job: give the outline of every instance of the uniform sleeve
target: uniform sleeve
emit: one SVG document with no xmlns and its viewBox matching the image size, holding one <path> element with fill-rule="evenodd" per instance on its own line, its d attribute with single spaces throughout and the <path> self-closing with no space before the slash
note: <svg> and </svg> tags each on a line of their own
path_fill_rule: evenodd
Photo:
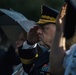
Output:
<svg viewBox="0 0 76 75">
<path fill-rule="evenodd" d="M 69 74 L 73 75 L 74 74 L 75 75 L 76 73 L 76 44 L 72 45 L 74 46 L 71 46 L 69 50 L 68 51 L 67 53 L 66 51 L 66 56 L 65 56 L 63 65 L 65 69 L 65 71 L 64 75 L 69 75 Z"/>
<path fill-rule="evenodd" d="M 75 52 L 76 48 L 76 44 L 75 44 L 71 46 L 69 50 L 66 51 L 66 55 L 65 55 L 63 64 L 64 68 L 66 68 L 69 62 L 73 56 Z"/>
<path fill-rule="evenodd" d="M 22 46 L 18 48 L 19 54 L 23 67 L 23 68 L 25 72 L 29 73 L 33 65 L 33 64 L 38 56 L 38 54 L 36 46 L 34 48 L 34 45 L 28 46 L 30 45 L 24 44 L 26 45 L 22 45 Z M 23 48 L 23 46 L 24 46 L 24 47 Z"/>
</svg>

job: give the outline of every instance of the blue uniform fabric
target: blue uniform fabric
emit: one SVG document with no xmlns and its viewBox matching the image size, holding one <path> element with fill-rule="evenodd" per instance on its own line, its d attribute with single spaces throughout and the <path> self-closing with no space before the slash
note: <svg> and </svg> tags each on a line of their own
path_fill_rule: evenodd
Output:
<svg viewBox="0 0 76 75">
<path fill-rule="evenodd" d="M 66 53 L 66 57 L 65 55 L 63 66 L 64 64 L 65 71 L 64 75 L 71 75 L 69 74 L 74 75 L 76 75 L 76 44 L 75 44 L 72 46 L 71 47 Z"/>
</svg>

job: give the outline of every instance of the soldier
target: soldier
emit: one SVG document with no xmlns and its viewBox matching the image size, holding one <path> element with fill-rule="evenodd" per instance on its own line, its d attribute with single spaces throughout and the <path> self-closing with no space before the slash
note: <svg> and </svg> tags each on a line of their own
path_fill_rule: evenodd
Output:
<svg viewBox="0 0 76 75">
<path fill-rule="evenodd" d="M 24 71 L 28 73 L 30 75 L 51 75 L 51 73 L 49 71 L 49 54 L 52 43 L 54 37 L 56 26 L 56 17 L 58 13 L 58 11 L 51 8 L 47 6 L 43 5 L 42 8 L 42 10 L 41 17 L 37 23 L 37 26 L 34 27 L 30 29 L 29 33 L 27 33 L 27 41 L 24 42 L 23 45 L 22 44 L 19 48 L 19 54 L 23 67 Z M 39 52 L 39 51 L 36 46 L 37 46 L 37 44 L 40 40 L 40 44 L 50 49 L 48 50 L 47 50 L 43 52 Z"/>
</svg>

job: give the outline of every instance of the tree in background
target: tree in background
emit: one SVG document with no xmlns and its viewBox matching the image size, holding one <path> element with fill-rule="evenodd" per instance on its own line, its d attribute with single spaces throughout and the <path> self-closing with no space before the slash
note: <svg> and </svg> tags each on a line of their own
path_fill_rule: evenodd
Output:
<svg viewBox="0 0 76 75">
<path fill-rule="evenodd" d="M 3 8 L 12 8 L 12 9 L 21 13 L 27 17 L 27 18 L 35 21 L 39 20 L 37 19 L 41 17 L 40 16 L 41 10 L 40 12 L 41 8 L 41 5 L 45 4 L 52 7 L 53 8 L 57 9 L 58 10 L 59 10 L 63 3 L 63 0 L 0 0 L 0 7 Z"/>
</svg>

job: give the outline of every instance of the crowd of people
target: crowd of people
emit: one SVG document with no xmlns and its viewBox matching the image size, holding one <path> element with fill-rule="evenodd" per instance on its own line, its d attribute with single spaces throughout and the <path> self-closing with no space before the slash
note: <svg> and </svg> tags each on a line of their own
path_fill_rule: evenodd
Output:
<svg viewBox="0 0 76 75">
<path fill-rule="evenodd" d="M 76 73 L 76 47 L 75 40 L 74 41 L 70 46 L 66 45 L 67 44 L 67 40 L 75 39 L 75 35 L 76 35 L 75 28 L 76 23 L 75 22 L 76 14 L 75 16 L 76 8 L 74 4 L 76 3 L 76 1 L 74 0 L 65 0 L 64 3 L 61 8 L 60 11 L 58 11 L 46 5 L 42 5 L 41 8 L 41 16 L 38 21 L 38 22 L 34 23 L 37 24 L 29 30 L 30 31 L 26 33 L 25 30 L 21 32 L 21 33 L 18 40 L 16 42 L 16 46 L 15 51 L 17 55 L 18 56 L 19 56 L 21 63 L 19 63 L 19 65 L 15 67 L 14 72 L 13 71 L 12 75 L 75 75 Z M 72 18 L 70 17 L 71 15 L 72 17 Z"/>
</svg>

